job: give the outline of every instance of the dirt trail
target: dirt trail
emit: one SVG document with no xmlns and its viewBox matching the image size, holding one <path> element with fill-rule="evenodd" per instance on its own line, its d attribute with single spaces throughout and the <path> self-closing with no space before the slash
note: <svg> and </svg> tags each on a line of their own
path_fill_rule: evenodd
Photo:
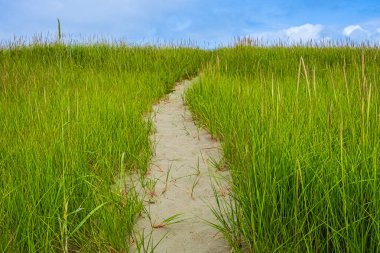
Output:
<svg viewBox="0 0 380 253">
<path fill-rule="evenodd" d="M 216 171 L 215 162 L 219 162 L 221 157 L 219 144 L 205 131 L 196 127 L 193 122 L 191 114 L 184 105 L 183 100 L 184 91 L 191 85 L 192 81 L 187 80 L 175 86 L 175 91 L 169 94 L 167 99 L 154 106 L 152 116 L 156 132 L 152 137 L 155 144 L 155 152 L 148 175 L 148 179 L 151 183 L 151 190 L 146 186 L 145 208 L 149 212 L 139 219 L 135 228 L 140 234 L 145 233 L 145 247 L 147 247 L 150 233 L 154 244 L 160 242 L 153 252 L 211 252 L 215 253 L 222 252 L 229 252 L 229 248 L 222 235 L 204 221 L 215 221 L 214 217 L 210 210 L 209 205 L 214 205 L 215 203 L 211 182 L 216 178 L 227 176 L 228 172 Z M 182 214 L 176 218 L 182 222 L 166 225 L 164 220 L 178 214 Z M 135 245 L 132 251 L 136 251 Z"/>
</svg>

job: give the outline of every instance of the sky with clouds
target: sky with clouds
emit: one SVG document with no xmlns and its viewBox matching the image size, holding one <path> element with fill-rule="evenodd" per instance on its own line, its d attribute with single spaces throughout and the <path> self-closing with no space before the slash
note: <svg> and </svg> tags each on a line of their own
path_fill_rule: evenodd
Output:
<svg viewBox="0 0 380 253">
<path fill-rule="evenodd" d="M 0 41 L 6 41 L 19 36 L 30 38 L 34 35 L 53 36 L 57 33 L 57 17 L 61 20 L 62 32 L 68 37 L 84 37 L 88 38 L 95 37 L 118 39 L 139 43 L 160 41 L 167 42 L 191 41 L 201 45 L 216 45 L 232 43 L 237 36 L 249 36 L 267 41 L 282 39 L 287 41 L 312 40 L 316 41 L 329 39 L 338 40 L 367 41 L 380 42 L 380 0 L 295 0 L 291 1 L 275 0 L 121 0 L 0 0 Z"/>
</svg>

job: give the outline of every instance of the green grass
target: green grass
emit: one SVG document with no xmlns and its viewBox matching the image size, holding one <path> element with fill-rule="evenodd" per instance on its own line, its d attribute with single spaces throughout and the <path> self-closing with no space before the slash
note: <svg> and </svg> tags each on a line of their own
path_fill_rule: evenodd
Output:
<svg viewBox="0 0 380 253">
<path fill-rule="evenodd" d="M 128 252 L 135 216 L 141 211 L 142 205 L 133 190 L 112 190 L 115 182 L 127 171 L 145 174 L 151 155 L 151 146 L 148 138 L 151 132 L 151 123 L 144 120 L 154 103 L 171 90 L 176 81 L 196 75 L 202 63 L 209 54 L 198 49 L 180 48 L 129 47 L 122 44 L 115 46 L 98 44 L 86 46 L 58 44 L 36 44 L 29 46 L 13 46 L 0 50 L 0 248 L 0 252 Z"/>
<path fill-rule="evenodd" d="M 216 226 L 221 230 L 234 250 L 240 252 L 378 252 L 380 237 L 380 171 L 380 106 L 379 83 L 380 50 L 373 48 L 348 48 L 275 47 L 269 48 L 237 46 L 208 52 L 197 49 L 168 47 L 130 47 L 121 43 L 115 45 L 97 44 L 88 46 L 39 43 L 28 46 L 19 45 L 15 42 L 0 51 L 0 252 L 128 252 L 135 217 L 143 208 L 133 189 L 118 189 L 114 186 L 130 172 L 145 175 L 152 152 L 149 136 L 152 131 L 152 123 L 146 119 L 154 103 L 171 91 L 175 82 L 201 73 L 199 80 L 186 94 L 186 99 L 197 120 L 222 142 L 224 156 L 222 164 L 230 169 L 232 176 L 230 198 L 218 197 L 218 207 L 213 210 L 219 222 Z M 137 245 L 144 245 L 144 236 Z"/>
<path fill-rule="evenodd" d="M 186 100 L 198 121 L 223 142 L 224 157 L 232 175 L 232 194 L 228 202 L 219 197 L 219 205 L 214 211 L 219 221 L 216 225 L 224 234 L 235 251 L 248 252 L 379 252 L 380 230 L 380 107 L 379 83 L 380 50 L 372 48 L 357 48 L 341 47 L 333 48 L 281 47 L 265 48 L 240 46 L 217 50 L 214 54 L 214 60 L 202 73 L 199 80 L 186 94 Z"/>
</svg>

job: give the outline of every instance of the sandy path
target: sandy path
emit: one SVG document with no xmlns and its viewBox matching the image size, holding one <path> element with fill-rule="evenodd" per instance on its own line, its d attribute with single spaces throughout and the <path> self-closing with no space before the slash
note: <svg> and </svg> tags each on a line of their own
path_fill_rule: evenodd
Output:
<svg viewBox="0 0 380 253">
<path fill-rule="evenodd" d="M 216 177 L 223 177 L 227 172 L 216 171 L 213 161 L 219 161 L 221 156 L 219 144 L 205 131 L 196 127 L 192 120 L 191 114 L 183 104 L 183 93 L 192 82 L 187 80 L 177 85 L 174 91 L 153 108 L 152 118 L 157 132 L 152 137 L 155 144 L 155 152 L 150 169 L 148 179 L 152 182 L 157 182 L 150 192 L 146 187 L 145 207 L 150 214 L 144 214 L 137 222 L 136 229 L 141 236 L 143 231 L 146 237 L 152 232 L 153 244 L 161 240 L 154 252 L 214 252 L 228 252 L 229 248 L 222 235 L 203 220 L 214 221 L 215 219 L 208 206 L 215 203 L 211 182 Z M 159 228 L 151 228 L 163 225 L 162 221 L 176 214 L 182 214 L 177 218 L 186 220 Z M 149 238 L 145 238 L 146 246 Z M 136 251 L 135 247 L 132 251 Z"/>
</svg>

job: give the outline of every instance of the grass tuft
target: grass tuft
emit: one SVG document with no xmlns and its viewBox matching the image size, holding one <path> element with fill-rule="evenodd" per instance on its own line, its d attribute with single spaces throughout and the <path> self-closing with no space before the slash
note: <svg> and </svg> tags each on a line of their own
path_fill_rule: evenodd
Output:
<svg viewBox="0 0 380 253">
<path fill-rule="evenodd" d="M 232 175 L 231 195 L 226 203 L 222 197 L 218 197 L 218 206 L 212 210 L 219 222 L 215 225 L 225 236 L 235 251 L 262 252 L 378 252 L 380 235 L 379 155 L 380 139 L 380 107 L 378 66 L 380 65 L 379 50 L 374 48 L 327 47 L 323 48 L 303 47 L 276 47 L 266 48 L 240 45 L 236 47 L 220 49 L 215 52 L 215 59 L 206 67 L 195 85 L 187 91 L 186 100 L 196 119 L 208 128 L 212 135 L 222 140 L 224 158 Z"/>
<path fill-rule="evenodd" d="M 9 48 L 0 49 L 0 214 L 0 252 L 104 252 L 111 249 L 115 252 L 125 252 L 129 250 L 129 242 L 136 216 L 143 209 L 142 204 L 133 190 L 114 190 L 118 180 L 129 172 L 146 173 L 152 152 L 149 137 L 153 130 L 151 123 L 145 121 L 143 116 L 150 112 L 152 105 L 171 90 L 176 81 L 196 75 L 209 53 L 197 49 L 168 47 L 163 48 L 145 47 L 130 47 L 125 44 L 111 45 L 104 44 L 80 45 L 66 45 L 62 43 L 19 45 L 10 44 Z M 61 26 L 58 19 L 58 31 Z"/>
</svg>

